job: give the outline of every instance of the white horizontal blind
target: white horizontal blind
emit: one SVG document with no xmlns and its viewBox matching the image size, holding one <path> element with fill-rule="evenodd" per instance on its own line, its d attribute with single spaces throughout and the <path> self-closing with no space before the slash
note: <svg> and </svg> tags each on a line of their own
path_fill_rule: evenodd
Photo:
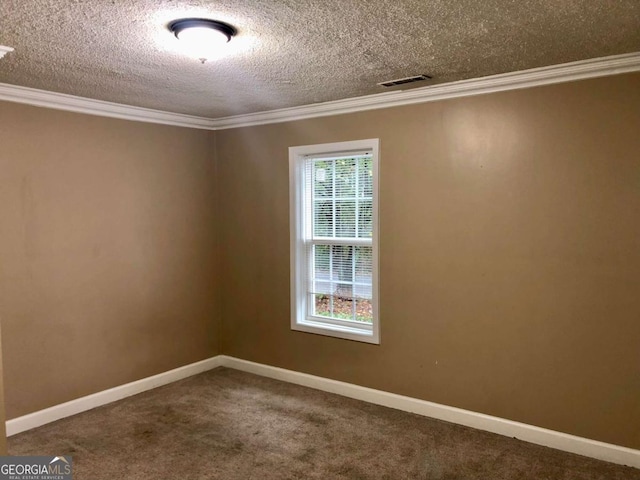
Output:
<svg viewBox="0 0 640 480">
<path fill-rule="evenodd" d="M 305 158 L 304 172 L 305 183 L 304 236 L 307 270 L 307 316 L 338 325 L 356 322 L 364 326 L 373 322 L 372 286 L 373 192 L 373 160 L 371 151 L 354 154 L 323 156 L 309 156 Z"/>
</svg>

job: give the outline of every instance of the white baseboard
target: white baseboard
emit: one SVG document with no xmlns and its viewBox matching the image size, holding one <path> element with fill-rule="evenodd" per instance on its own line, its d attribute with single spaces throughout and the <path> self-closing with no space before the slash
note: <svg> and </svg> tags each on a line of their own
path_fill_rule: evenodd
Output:
<svg viewBox="0 0 640 480">
<path fill-rule="evenodd" d="M 221 355 L 221 365 L 227 367 L 324 391 L 363 401 L 483 430 L 540 445 L 618 464 L 640 468 L 640 450 L 633 449 L 584 438 L 509 420 L 413 398 L 289 370 Z"/>
<path fill-rule="evenodd" d="M 181 367 L 149 377 L 76 399 L 19 417 L 6 421 L 7 436 L 14 435 L 55 421 L 73 415 L 158 387 L 207 371 L 220 366 L 223 359 L 221 355 Z"/>
<path fill-rule="evenodd" d="M 584 438 L 530 425 L 444 405 L 316 376 L 257 363 L 222 355 L 211 358 L 130 383 L 90 395 L 7 421 L 6 428 L 9 436 L 137 394 L 178 380 L 222 366 L 320 390 L 371 403 L 471 427 L 478 429 L 569 452 L 618 464 L 640 468 L 640 450 L 633 449 Z"/>
</svg>

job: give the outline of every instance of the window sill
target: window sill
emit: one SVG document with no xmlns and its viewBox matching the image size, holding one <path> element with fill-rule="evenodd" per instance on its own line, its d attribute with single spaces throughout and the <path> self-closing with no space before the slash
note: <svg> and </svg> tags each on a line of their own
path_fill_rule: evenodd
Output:
<svg viewBox="0 0 640 480">
<path fill-rule="evenodd" d="M 374 333 L 369 325 L 365 328 L 354 326 L 345 326 L 328 324 L 323 322 L 316 322 L 312 320 L 306 320 L 303 322 L 298 322 L 292 325 L 292 330 L 300 331 L 310 333 L 357 341 L 374 344 L 379 344 L 379 338 Z"/>
</svg>

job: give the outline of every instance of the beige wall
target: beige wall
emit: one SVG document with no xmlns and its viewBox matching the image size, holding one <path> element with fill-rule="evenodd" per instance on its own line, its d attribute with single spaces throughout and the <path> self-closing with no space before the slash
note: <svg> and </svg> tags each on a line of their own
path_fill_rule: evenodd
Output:
<svg viewBox="0 0 640 480">
<path fill-rule="evenodd" d="M 640 449 L 640 283 L 640 194 L 640 74 L 595 80 L 362 113 L 212 133 L 81 115 L 0 102 L 0 317 L 2 321 L 7 415 L 14 417 L 221 353 L 455 406 Z M 381 139 L 381 346 L 291 331 L 289 327 L 289 265 L 288 146 L 371 138 Z"/>
<path fill-rule="evenodd" d="M 640 74 L 621 76 L 339 116 L 216 132 L 219 192 L 225 207 L 220 216 L 222 339 L 225 354 L 442 403 L 630 447 L 640 448 L 640 155 Z M 381 345 L 377 346 L 289 330 L 289 263 L 288 146 L 373 138 L 381 140 L 380 261 Z"/>
<path fill-rule="evenodd" d="M 217 233 L 215 174 L 212 132 L 109 119 L 0 102 L 0 309 L 4 349 L 6 406 L 8 419 L 219 354 L 215 245 Z"/>
</svg>

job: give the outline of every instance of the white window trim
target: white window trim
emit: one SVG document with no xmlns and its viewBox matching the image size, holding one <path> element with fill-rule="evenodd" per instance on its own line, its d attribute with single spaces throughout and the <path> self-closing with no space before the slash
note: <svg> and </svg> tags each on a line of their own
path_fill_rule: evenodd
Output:
<svg viewBox="0 0 640 480">
<path fill-rule="evenodd" d="M 291 271 L 291 329 L 293 330 L 376 344 L 380 344 L 379 289 L 379 237 L 378 214 L 379 192 L 379 139 L 367 139 L 363 140 L 293 147 L 289 148 L 290 197 Z M 373 228 L 372 247 L 372 302 L 373 320 L 372 324 L 358 325 L 347 322 L 308 318 L 306 305 L 307 299 L 306 285 L 307 271 L 304 237 L 304 161 L 308 155 L 321 155 L 342 154 L 352 152 L 356 153 L 367 150 L 372 152 L 373 166 L 373 193 L 372 224 Z"/>
</svg>

